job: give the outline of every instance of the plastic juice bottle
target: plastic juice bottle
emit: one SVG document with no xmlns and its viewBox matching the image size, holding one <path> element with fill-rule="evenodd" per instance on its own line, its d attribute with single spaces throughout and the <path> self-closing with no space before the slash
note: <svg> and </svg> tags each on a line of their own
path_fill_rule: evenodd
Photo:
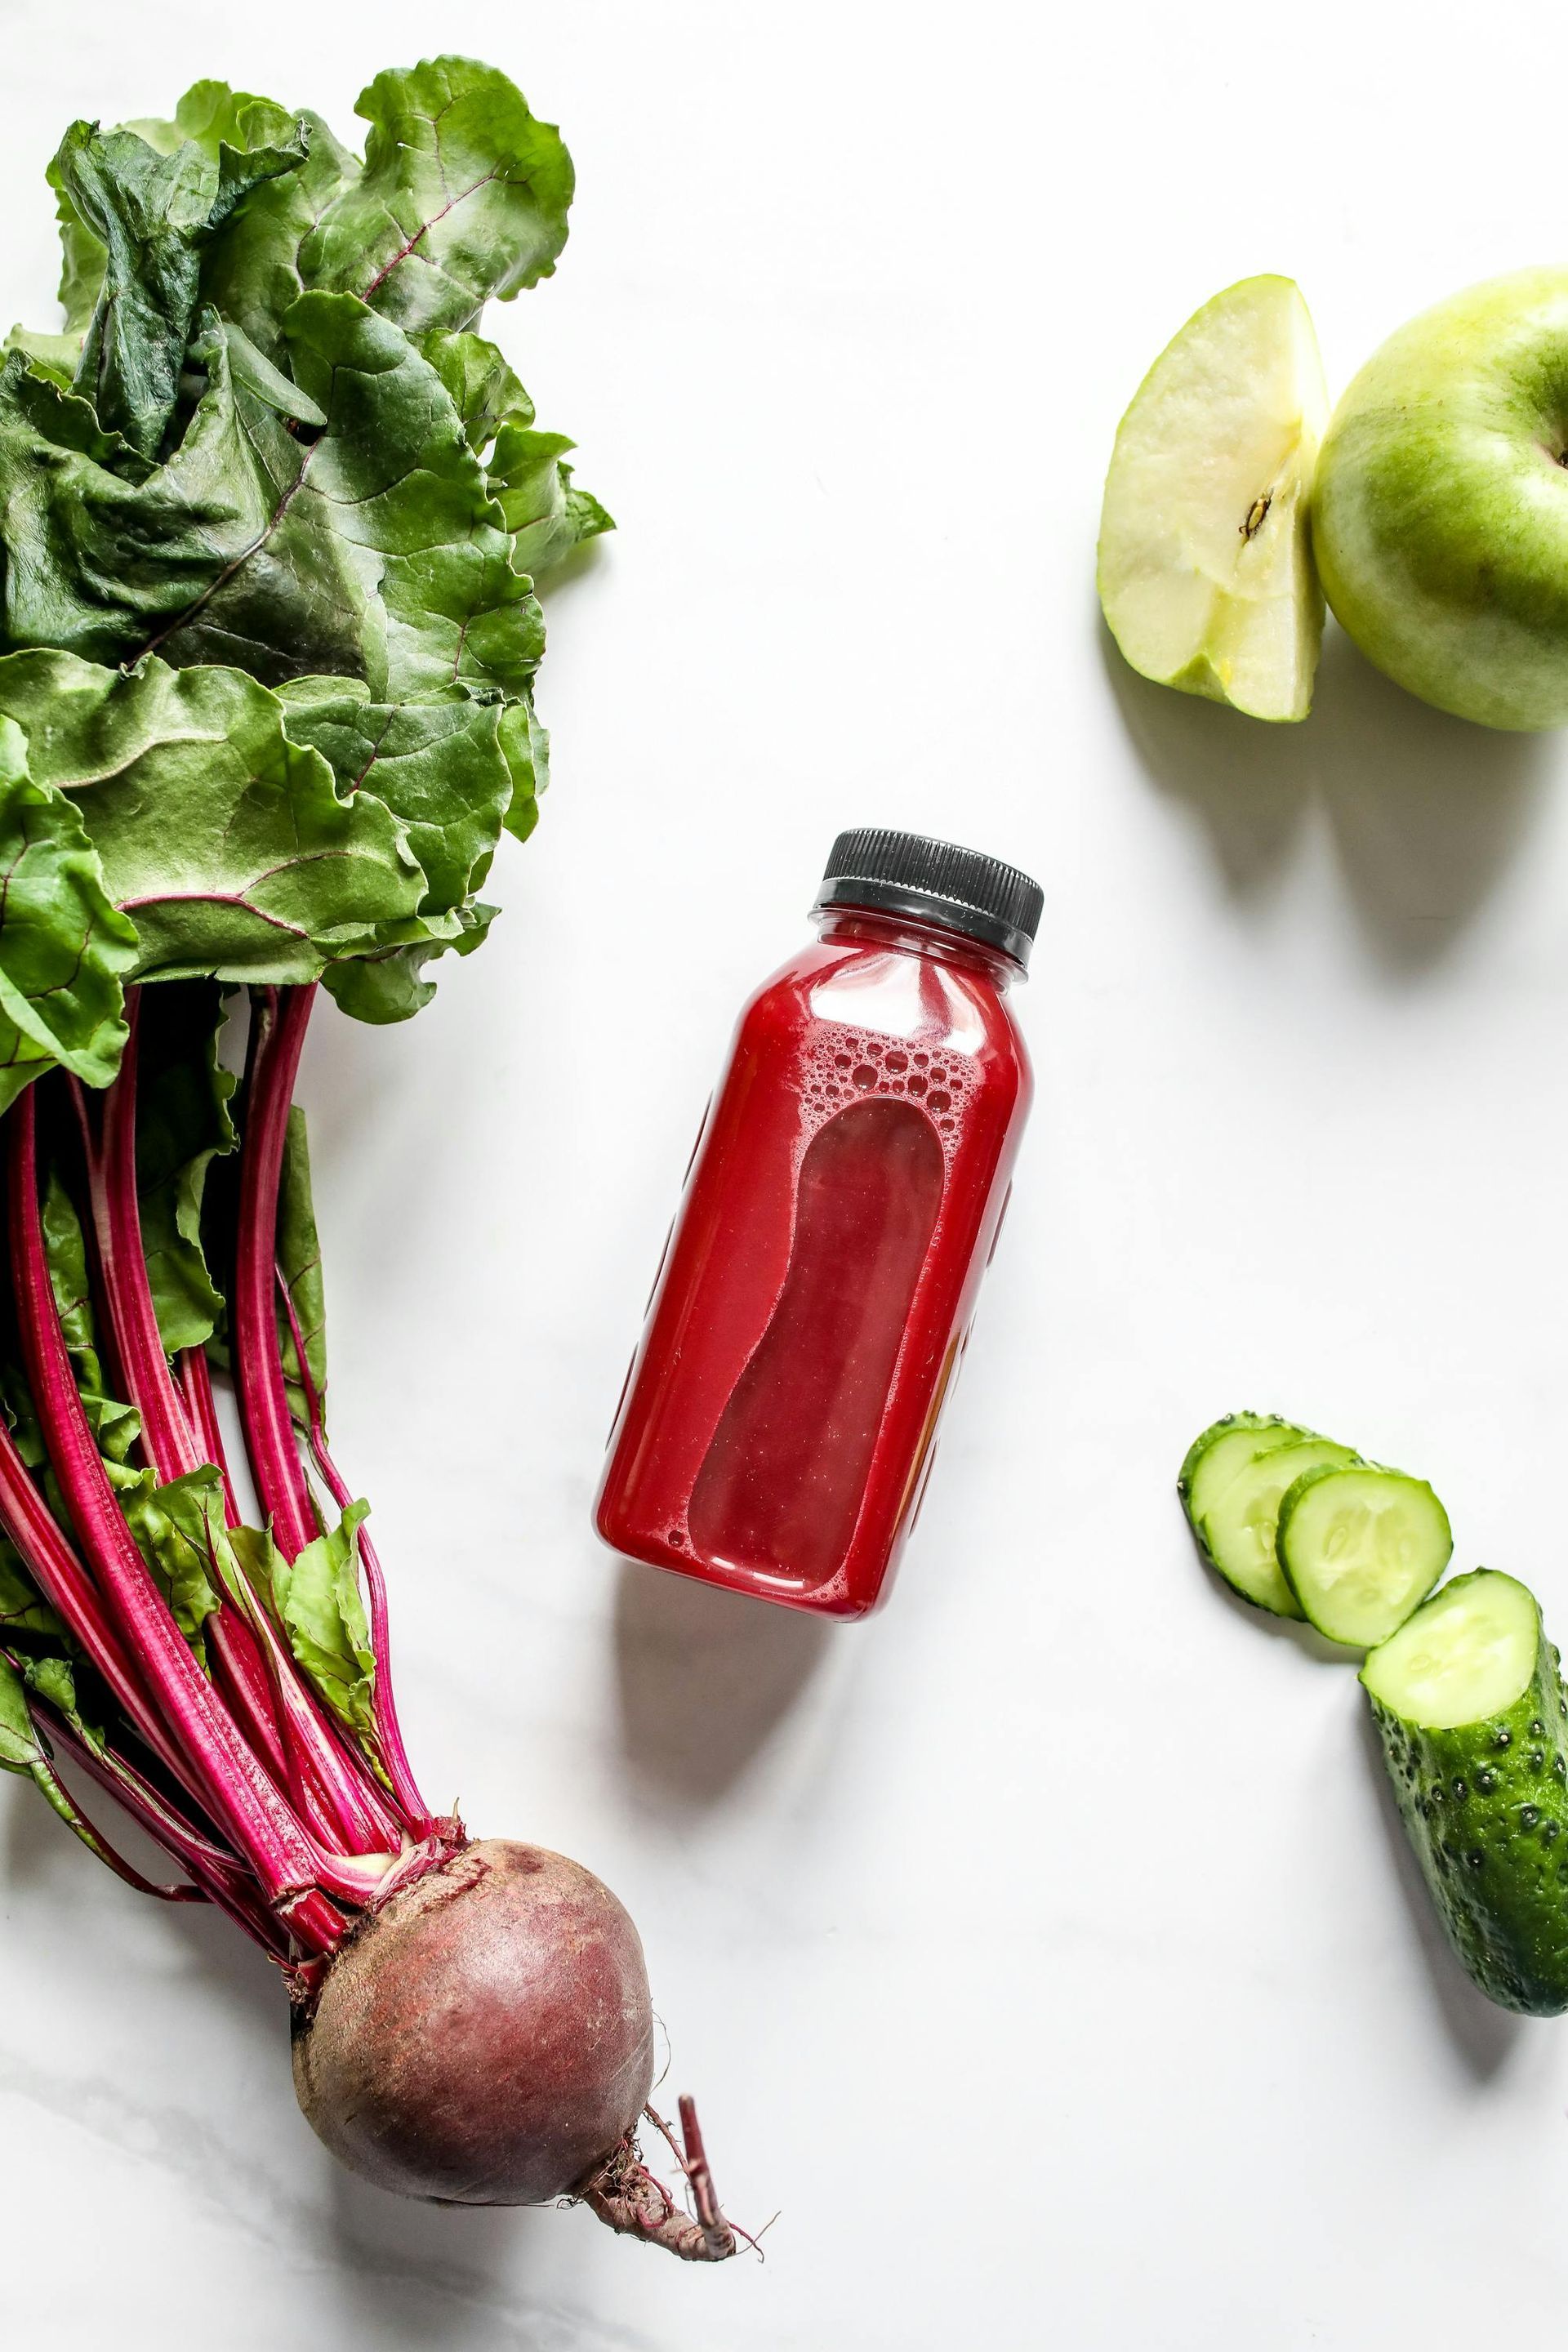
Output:
<svg viewBox="0 0 1568 2352">
<path fill-rule="evenodd" d="M 728 1066 L 705 1118 L 612 1433 L 595 1521 L 607 1543 L 636 1559 L 801 1609 L 855 1618 L 878 1606 L 914 1518 L 931 1467 L 939 1414 L 966 1342 L 978 1286 L 996 1240 L 1032 1088 L 1028 1061 L 1006 994 L 1024 973 L 1042 908 L 1039 887 L 1021 872 L 980 854 L 907 833 L 865 828 L 838 836 L 815 908 L 818 937 L 763 985 L 742 1012 Z"/>
</svg>

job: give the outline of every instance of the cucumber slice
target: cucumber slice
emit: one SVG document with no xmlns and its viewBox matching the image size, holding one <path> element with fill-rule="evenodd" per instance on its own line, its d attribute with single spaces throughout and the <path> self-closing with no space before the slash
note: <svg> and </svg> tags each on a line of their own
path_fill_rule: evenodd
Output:
<svg viewBox="0 0 1568 2352">
<path fill-rule="evenodd" d="M 1213 1423 L 1194 1441 L 1182 1465 L 1177 1483 L 1178 1495 L 1194 1532 L 1237 1474 L 1258 1454 L 1298 1442 L 1315 1433 L 1276 1416 L 1243 1412 L 1227 1415 Z"/>
<path fill-rule="evenodd" d="M 1378 1465 L 1351 1464 L 1307 1469 L 1284 1494 L 1276 1529 L 1278 1561 L 1304 1616 L 1324 1635 L 1349 1647 L 1367 1648 L 1386 1641 L 1432 1590 L 1452 1556 L 1452 1535 L 1446 1510 L 1429 1485 Z"/>
<path fill-rule="evenodd" d="M 1551 2016 L 1568 2009 L 1568 1726 L 1556 1653 L 1546 1643 L 1535 1598 L 1513 1579 L 1481 1570 L 1449 1582 L 1366 1659 L 1362 1670 L 1403 1820 L 1450 1941 L 1477 1986 L 1501 2007 Z"/>
<path fill-rule="evenodd" d="M 1508 1711 L 1527 1691 L 1537 1664 L 1541 1630 L 1538 1606 L 1527 1587 L 1495 1571 L 1479 1570 L 1457 1578 L 1366 1658 L 1360 1677 L 1373 1700 L 1414 1727 L 1433 1731 L 1460 1728 Z"/>
<path fill-rule="evenodd" d="M 1305 1471 L 1321 1466 L 1356 1462 L 1354 1450 L 1321 1437 L 1306 1436 L 1291 1444 L 1269 1446 L 1253 1454 L 1199 1523 L 1198 1533 L 1206 1555 L 1221 1576 L 1247 1601 L 1277 1615 L 1300 1618 L 1303 1613 L 1280 1569 L 1276 1553 L 1276 1528 L 1283 1495 Z"/>
</svg>

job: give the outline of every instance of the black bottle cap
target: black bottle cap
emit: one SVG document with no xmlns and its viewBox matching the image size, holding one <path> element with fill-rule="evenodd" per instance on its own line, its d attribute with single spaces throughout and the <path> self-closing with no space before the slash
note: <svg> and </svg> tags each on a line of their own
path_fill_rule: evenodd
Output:
<svg viewBox="0 0 1568 2352">
<path fill-rule="evenodd" d="M 880 828 L 858 828 L 841 833 L 834 845 L 816 903 L 816 910 L 840 906 L 907 915 L 930 921 L 1003 952 L 1026 968 L 1044 908 L 1040 886 L 1021 871 L 984 854 L 912 833 Z"/>
</svg>

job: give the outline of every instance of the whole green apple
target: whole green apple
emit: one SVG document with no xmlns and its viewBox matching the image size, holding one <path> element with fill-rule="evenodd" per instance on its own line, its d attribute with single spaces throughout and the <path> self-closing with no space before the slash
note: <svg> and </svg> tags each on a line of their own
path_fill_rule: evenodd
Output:
<svg viewBox="0 0 1568 2352">
<path fill-rule="evenodd" d="M 1541 268 L 1487 282 L 1437 305 L 1396 332 L 1362 370 L 1340 403 L 1322 446 L 1312 494 L 1314 551 L 1330 608 L 1363 652 L 1395 681 L 1438 708 L 1500 729 L 1537 730 L 1568 723 L 1568 268 Z"/>
</svg>

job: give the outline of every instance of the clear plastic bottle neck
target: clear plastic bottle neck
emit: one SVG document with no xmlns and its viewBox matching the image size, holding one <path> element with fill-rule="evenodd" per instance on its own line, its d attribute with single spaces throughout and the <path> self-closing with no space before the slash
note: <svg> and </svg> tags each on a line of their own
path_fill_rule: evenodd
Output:
<svg viewBox="0 0 1568 2352">
<path fill-rule="evenodd" d="M 1024 968 L 1009 955 L 938 924 L 907 913 L 894 914 L 841 905 L 814 911 L 813 919 L 824 942 L 856 941 L 924 957 L 982 973 L 999 992 L 1027 978 Z"/>
</svg>

